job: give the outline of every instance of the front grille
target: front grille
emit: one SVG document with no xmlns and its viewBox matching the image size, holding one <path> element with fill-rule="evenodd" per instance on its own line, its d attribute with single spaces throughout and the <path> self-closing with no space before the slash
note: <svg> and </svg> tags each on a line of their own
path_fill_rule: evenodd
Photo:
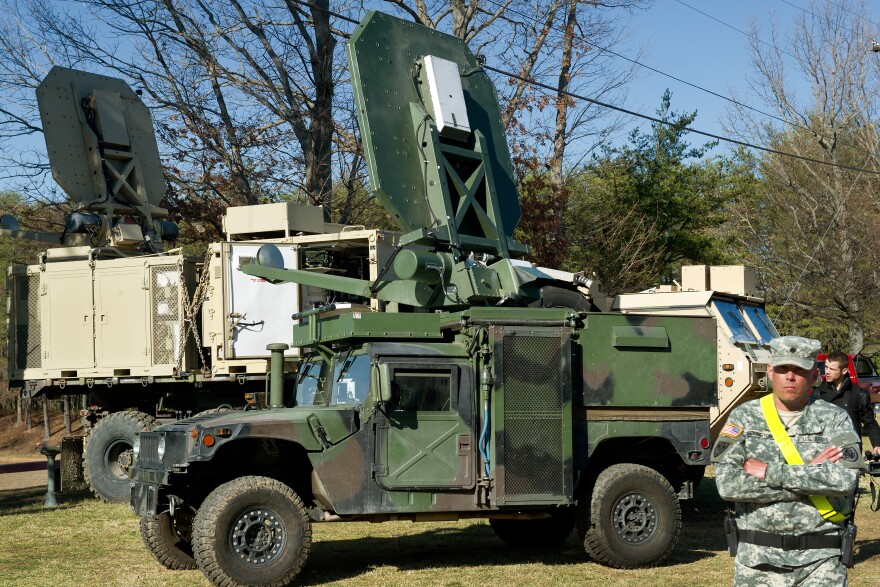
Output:
<svg viewBox="0 0 880 587">
<path fill-rule="evenodd" d="M 563 433 L 563 374 L 561 354 L 564 348 L 560 337 L 506 336 L 503 343 L 504 397 L 504 440 L 505 494 L 542 495 L 563 495 L 565 472 Z"/>
<path fill-rule="evenodd" d="M 171 470 L 176 465 L 182 465 L 186 463 L 186 433 L 176 431 L 140 432 L 140 447 L 137 462 L 140 469 L 152 469 Z M 159 446 L 163 437 L 165 441 L 165 451 L 163 457 L 159 458 Z"/>
</svg>

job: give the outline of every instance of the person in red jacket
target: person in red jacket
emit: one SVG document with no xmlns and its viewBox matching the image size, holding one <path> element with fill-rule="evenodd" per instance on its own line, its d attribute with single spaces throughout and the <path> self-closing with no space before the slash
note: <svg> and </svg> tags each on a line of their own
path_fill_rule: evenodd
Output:
<svg viewBox="0 0 880 587">
<path fill-rule="evenodd" d="M 877 421 L 869 397 L 868 392 L 852 383 L 848 370 L 848 356 L 841 352 L 832 352 L 827 355 L 825 366 L 825 381 L 820 384 L 813 394 L 814 398 L 832 403 L 846 410 L 852 421 L 857 435 L 861 438 L 863 434 L 868 436 L 875 454 L 880 454 L 880 425 Z"/>
</svg>

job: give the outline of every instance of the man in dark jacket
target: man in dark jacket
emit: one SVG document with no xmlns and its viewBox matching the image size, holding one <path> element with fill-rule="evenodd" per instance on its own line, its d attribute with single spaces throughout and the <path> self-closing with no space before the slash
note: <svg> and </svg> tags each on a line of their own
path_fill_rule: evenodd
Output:
<svg viewBox="0 0 880 587">
<path fill-rule="evenodd" d="M 825 363 L 825 381 L 814 391 L 814 398 L 824 400 L 834 404 L 846 410 L 852 420 L 856 433 L 861 437 L 863 433 L 868 436 L 875 454 L 880 454 L 880 428 L 874 414 L 867 391 L 853 384 L 849 376 L 848 369 L 849 360 L 847 355 L 841 352 L 833 352 L 828 354 Z"/>
</svg>

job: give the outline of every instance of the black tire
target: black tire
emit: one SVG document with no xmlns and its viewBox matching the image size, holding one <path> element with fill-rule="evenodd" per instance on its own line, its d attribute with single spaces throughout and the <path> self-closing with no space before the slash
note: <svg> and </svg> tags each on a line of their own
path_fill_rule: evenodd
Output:
<svg viewBox="0 0 880 587">
<path fill-rule="evenodd" d="M 141 536 L 148 550 L 155 559 L 166 568 L 172 570 L 192 570 L 197 568 L 192 549 L 192 515 L 190 511 L 178 509 L 173 519 L 167 512 L 152 516 L 148 516 L 141 518 L 140 526 Z"/>
<path fill-rule="evenodd" d="M 670 555 L 678 541 L 681 527 L 681 511 L 677 496 L 669 482 L 660 473 L 646 466 L 626 463 L 610 466 L 599 474 L 593 487 L 591 498 L 578 505 L 578 527 L 586 552 L 596 562 L 610 567 L 624 569 L 655 567 Z"/>
<path fill-rule="evenodd" d="M 111 503 L 128 503 L 130 498 L 130 480 L 127 473 L 133 458 L 132 450 L 135 437 L 142 431 L 152 429 L 156 422 L 154 417 L 138 411 L 123 411 L 111 414 L 99 420 L 85 440 L 83 455 L 83 471 L 85 479 L 94 494 L 103 501 Z"/>
<path fill-rule="evenodd" d="M 257 476 L 248 476 L 239 478 L 219 486 L 203 502 L 196 515 L 193 527 L 193 554 L 199 568 L 213 584 L 222 587 L 249 585 L 268 587 L 280 587 L 290 584 L 302 569 L 308 557 L 311 543 L 311 524 L 302 500 L 290 487 L 274 479 Z"/>
<path fill-rule="evenodd" d="M 578 311 L 590 311 L 593 309 L 590 300 L 584 297 L 582 293 L 576 290 L 566 289 L 554 286 L 546 286 L 540 289 L 541 298 L 530 304 L 531 307 L 556 308 L 569 308 Z"/>
<path fill-rule="evenodd" d="M 534 548 L 558 546 L 566 540 L 575 526 L 575 512 L 569 508 L 554 512 L 550 517 L 544 518 L 519 520 L 515 519 L 490 519 L 489 523 L 498 538 L 510 546 Z"/>
</svg>

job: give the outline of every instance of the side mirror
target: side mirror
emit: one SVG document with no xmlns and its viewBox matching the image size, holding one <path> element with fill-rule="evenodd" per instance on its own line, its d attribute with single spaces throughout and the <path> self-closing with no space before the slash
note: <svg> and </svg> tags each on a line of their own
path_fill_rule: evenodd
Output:
<svg viewBox="0 0 880 587">
<path fill-rule="evenodd" d="M 373 372 L 373 379 L 372 383 L 377 391 L 377 398 L 380 403 L 387 403 L 391 401 L 392 397 L 390 374 L 390 367 L 386 364 L 377 364 Z"/>
</svg>

